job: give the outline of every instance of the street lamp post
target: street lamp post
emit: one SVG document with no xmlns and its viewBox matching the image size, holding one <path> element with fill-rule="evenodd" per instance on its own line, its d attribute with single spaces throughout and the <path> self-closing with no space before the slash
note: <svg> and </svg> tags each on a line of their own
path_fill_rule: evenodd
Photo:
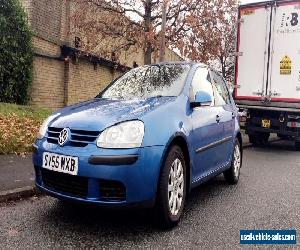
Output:
<svg viewBox="0 0 300 250">
<path fill-rule="evenodd" d="M 166 38 L 166 17 L 167 1 L 165 0 L 163 0 L 162 5 L 162 17 L 161 34 L 160 52 L 159 61 L 162 62 L 163 62 L 165 58 L 165 54 Z"/>
</svg>

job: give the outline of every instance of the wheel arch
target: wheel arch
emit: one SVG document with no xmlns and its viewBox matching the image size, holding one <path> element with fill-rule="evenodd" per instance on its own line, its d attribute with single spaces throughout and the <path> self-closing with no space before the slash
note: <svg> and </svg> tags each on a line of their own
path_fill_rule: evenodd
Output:
<svg viewBox="0 0 300 250">
<path fill-rule="evenodd" d="M 177 133 L 173 136 L 171 137 L 165 148 L 162 158 L 163 159 L 161 163 L 159 178 L 163 167 L 168 153 L 172 146 L 176 145 L 180 147 L 182 150 L 184 156 L 186 167 L 186 173 L 187 193 L 189 193 L 191 186 L 191 181 L 192 169 L 191 158 L 188 143 L 185 135 L 181 133 Z"/>
</svg>

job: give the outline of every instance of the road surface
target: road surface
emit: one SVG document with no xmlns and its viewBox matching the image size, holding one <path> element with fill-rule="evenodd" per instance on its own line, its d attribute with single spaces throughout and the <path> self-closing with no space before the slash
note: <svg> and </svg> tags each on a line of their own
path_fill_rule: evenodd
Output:
<svg viewBox="0 0 300 250">
<path fill-rule="evenodd" d="M 82 248 L 111 248 L 115 249 L 134 248 L 218 249 L 236 249 L 241 248 L 250 249 L 250 245 L 243 247 L 239 245 L 239 229 L 288 229 L 292 228 L 298 230 L 298 245 L 292 248 L 300 248 L 299 242 L 300 222 L 300 153 L 294 150 L 292 143 L 280 141 L 272 144 L 266 148 L 247 148 L 244 152 L 244 163 L 241 173 L 241 178 L 238 186 L 228 186 L 221 175 L 213 180 L 199 187 L 192 192 L 187 202 L 183 219 L 178 227 L 170 231 L 162 231 L 154 225 L 148 211 L 107 211 L 97 208 L 73 206 L 67 206 L 63 203 L 49 197 L 34 198 L 7 204 L 0 204 L 0 249 L 52 249 L 65 248 L 69 249 Z"/>
</svg>

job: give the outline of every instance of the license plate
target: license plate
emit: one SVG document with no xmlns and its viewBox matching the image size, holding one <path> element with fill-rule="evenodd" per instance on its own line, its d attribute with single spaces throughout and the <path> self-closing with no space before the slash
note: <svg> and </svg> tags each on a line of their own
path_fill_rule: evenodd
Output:
<svg viewBox="0 0 300 250">
<path fill-rule="evenodd" d="M 263 119 L 262 122 L 262 127 L 265 128 L 270 128 L 271 126 L 271 121 L 267 119 Z"/>
<path fill-rule="evenodd" d="M 47 152 L 43 153 L 43 163 L 42 167 L 46 169 L 54 171 L 68 174 L 73 175 L 77 175 L 78 173 L 78 157 L 74 157 L 62 155 L 51 153 Z"/>
</svg>

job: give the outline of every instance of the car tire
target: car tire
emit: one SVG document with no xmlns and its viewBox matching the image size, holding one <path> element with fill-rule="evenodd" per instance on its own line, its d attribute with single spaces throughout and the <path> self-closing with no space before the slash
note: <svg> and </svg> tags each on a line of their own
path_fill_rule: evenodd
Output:
<svg viewBox="0 0 300 250">
<path fill-rule="evenodd" d="M 165 229 L 169 229 L 177 225 L 181 219 L 185 202 L 186 194 L 186 166 L 184 156 L 182 151 L 179 146 L 176 145 L 171 147 L 166 156 L 161 172 L 158 185 L 156 204 L 155 209 L 157 222 L 159 226 Z"/>
<path fill-rule="evenodd" d="M 298 151 L 300 151 L 300 141 L 296 140 L 295 143 L 295 149 Z"/>
<path fill-rule="evenodd" d="M 240 170 L 242 165 L 242 153 L 241 146 L 237 138 L 235 141 L 234 149 L 232 157 L 231 167 L 223 173 L 224 176 L 226 181 L 230 184 L 233 185 L 238 183 L 240 174 Z"/>
</svg>

